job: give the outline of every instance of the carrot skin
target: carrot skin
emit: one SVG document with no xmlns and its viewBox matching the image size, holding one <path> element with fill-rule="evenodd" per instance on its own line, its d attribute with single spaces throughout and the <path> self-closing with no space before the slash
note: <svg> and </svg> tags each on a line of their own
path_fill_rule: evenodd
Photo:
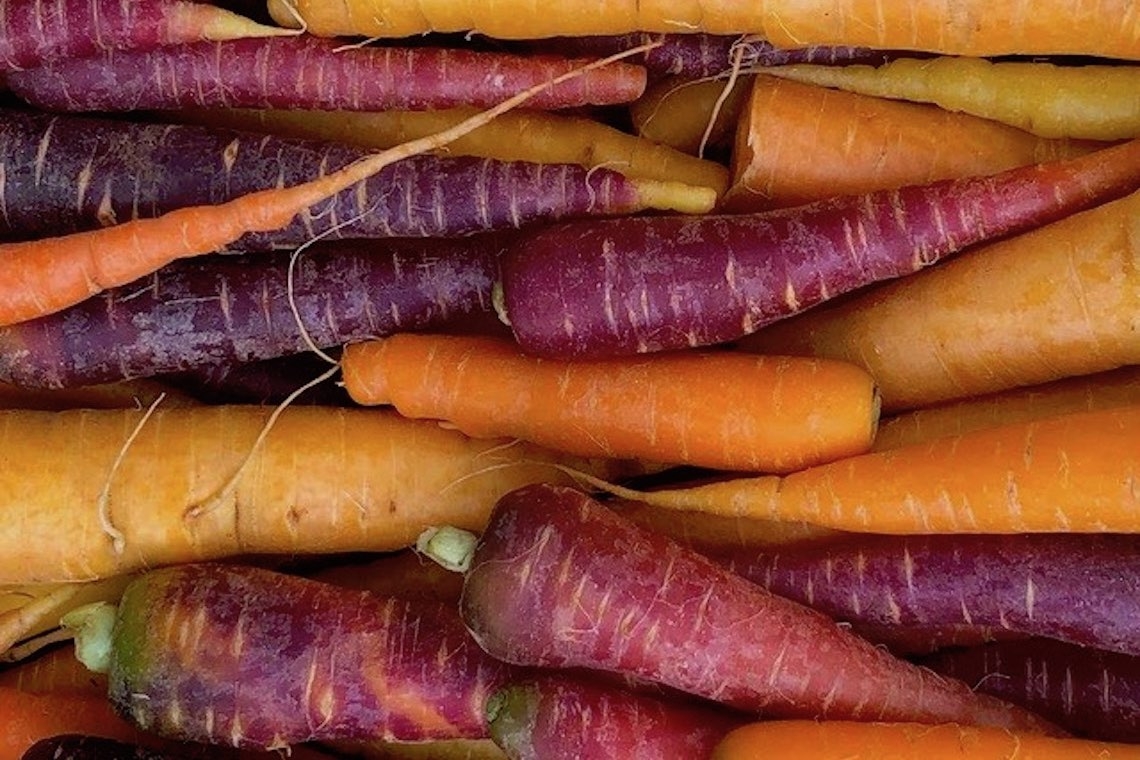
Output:
<svg viewBox="0 0 1140 760">
<path fill-rule="evenodd" d="M 1140 140 L 1067 161 L 1019 168 L 988 177 L 963 179 L 825 200 L 798 208 L 735 216 L 661 217 L 586 221 L 553 225 L 524 235 L 507 252 L 501 265 L 502 312 L 518 342 L 528 352 L 546 356 L 592 357 L 693 347 L 734 340 L 833 297 L 865 285 L 910 274 L 968 246 L 1035 227 L 1127 193 L 1140 182 Z"/>
<path fill-rule="evenodd" d="M 699 705 L 637 693 L 584 679 L 555 675 L 511 682 L 496 691 L 488 701 L 489 729 L 491 736 L 512 760 L 603 760 L 620 757 L 668 760 L 676 758 L 704 758 L 731 729 L 743 723 L 743 718 L 730 711 L 719 711 L 708 705 Z"/>
<path fill-rule="evenodd" d="M 462 106 L 485 107 L 581 66 L 586 61 L 556 56 L 526 56 L 438 47 L 344 47 L 343 41 L 301 36 L 190 43 L 141 51 L 110 51 L 98 56 L 60 60 L 8 76 L 10 90 L 31 104 L 49 111 L 105 111 L 202 107 L 303 108 L 329 110 L 428 110 Z M 646 87 L 645 68 L 627 63 L 616 63 L 551 87 L 528 102 L 529 107 L 542 109 L 623 103 L 636 99 Z"/>
<path fill-rule="evenodd" d="M 297 390 L 329 371 L 328 357 L 334 359 L 339 355 L 335 349 L 328 349 L 323 356 L 310 352 L 289 355 L 274 359 L 233 364 L 205 365 L 181 372 L 160 375 L 161 381 L 187 394 L 199 403 L 217 405 L 236 404 L 277 405 L 291 397 L 290 405 L 348 407 L 354 405 L 335 378 L 329 378 L 314 385 L 298 395 Z"/>
<path fill-rule="evenodd" d="M 1140 655 L 1140 640 L 1134 627 L 1140 612 L 1135 606 L 1140 575 L 1140 537 L 1129 535 L 1028 534 L 996 535 L 871 536 L 777 553 L 759 553 L 739 550 L 717 556 L 731 569 L 776 594 L 810 605 L 832 618 L 852 624 L 854 630 L 897 651 L 913 651 L 927 640 L 931 631 L 945 630 L 949 636 L 973 631 L 978 644 L 993 632 L 1050 637 L 1081 645 Z M 969 643 L 964 637 L 954 643 Z"/>
<path fill-rule="evenodd" d="M 924 667 L 974 685 L 975 689 L 1034 711 L 1077 736 L 1105 741 L 1140 743 L 1140 658 L 1044 638 L 994 643 L 934 653 L 918 660 Z"/>
<path fill-rule="evenodd" d="M 940 678 L 896 658 L 838 626 L 820 613 L 774 595 L 664 537 L 636 527 L 577 490 L 540 484 L 514 490 L 499 500 L 475 550 L 461 601 L 461 612 L 475 639 L 494 657 L 521 665 L 587 668 L 633 675 L 766 717 L 892 719 L 940 722 L 948 720 L 1047 731 L 1053 729 L 1033 715 L 972 693 L 964 683 Z"/>
<path fill-rule="evenodd" d="M 185 565 L 149 573 L 129 586 L 119 606 L 112 639 L 108 695 L 115 709 L 145 730 L 171 738 L 257 749 L 278 749 L 299 742 L 330 739 L 371 738 L 394 740 L 485 737 L 484 698 L 513 674 L 513 669 L 488 657 L 469 638 L 452 605 L 387 598 L 258 568 L 217 565 Z"/>
<path fill-rule="evenodd" d="M 400 331 L 439 327 L 456 318 L 489 309 L 497 258 L 504 243 L 499 237 L 475 236 L 451 240 L 342 241 L 309 249 L 296 260 L 290 284 L 290 254 L 284 252 L 243 257 L 208 257 L 177 262 L 142 280 L 104 292 L 66 310 L 0 329 L 0 378 L 24 387 L 62 388 L 276 358 L 306 352 L 311 344 L 324 348 Z"/>
</svg>

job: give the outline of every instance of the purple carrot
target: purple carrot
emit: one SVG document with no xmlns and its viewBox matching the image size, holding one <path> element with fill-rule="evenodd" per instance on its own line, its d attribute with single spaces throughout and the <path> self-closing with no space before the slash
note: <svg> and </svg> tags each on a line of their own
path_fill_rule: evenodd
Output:
<svg viewBox="0 0 1140 760">
<path fill-rule="evenodd" d="M 153 217 L 182 206 L 217 204 L 256 190 L 298 183 L 334 170 L 366 156 L 368 150 L 330 142 L 277 137 L 224 129 L 136 122 L 0 110 L 0 165 L 4 179 L 0 204 L 0 232 L 10 237 L 33 238 L 98 227 L 139 217 Z M 423 155 L 393 164 L 362 184 L 308 210 L 280 231 L 246 236 L 234 246 L 245 250 L 296 246 L 317 237 L 330 238 L 454 236 L 588 215 L 618 215 L 677 198 L 672 185 L 628 179 L 619 173 L 601 168 L 591 171 L 576 165 L 549 165 L 478 158 Z"/>
<path fill-rule="evenodd" d="M 296 35 L 293 31 L 273 25 L 264 25 L 207 3 L 175 0 L 0 0 L 0 68 L 9 72 L 39 66 L 52 61 L 91 56 L 110 50 L 142 50 L 206 40 L 224 40 L 272 35 Z"/>
<path fill-rule="evenodd" d="M 1138 140 L 1064 162 L 1015 169 L 996 175 L 826 200 L 797 208 L 737 216 L 712 215 L 692 218 L 664 216 L 554 224 L 524 237 L 507 253 L 502 268 L 500 311 L 525 351 L 560 357 L 595 357 L 701 346 L 734 340 L 833 297 L 876 282 L 909 274 L 965 247 L 1032 228 L 1126 194 L 1140 185 L 1140 144 Z"/>
<path fill-rule="evenodd" d="M 216 564 L 180 565 L 147 573 L 129 585 L 116 609 L 100 608 L 88 614 L 114 618 L 109 640 L 92 618 L 80 631 L 77 643 L 81 655 L 105 645 L 107 656 L 91 658 L 90 666 L 108 668 L 109 697 L 116 710 L 144 730 L 167 738 L 254 749 L 280 749 L 296 743 L 337 739 L 375 739 L 413 741 L 437 738 L 486 738 L 485 699 L 517 671 L 485 655 L 468 636 L 452 604 L 387 598 L 264 569 Z"/>
<path fill-rule="evenodd" d="M 528 43 L 531 50 L 558 52 L 575 56 L 606 56 L 650 43 L 659 44 L 634 60 L 640 62 L 652 77 L 677 76 L 688 78 L 708 78 L 726 74 L 731 70 L 735 56 L 739 54 L 742 67 L 774 66 L 795 63 L 843 64 L 859 63 L 877 66 L 900 54 L 866 48 L 838 46 L 815 46 L 793 49 L 781 49 L 754 35 L 718 35 L 702 33 L 633 33 L 624 35 L 602 36 L 560 37 Z"/>
<path fill-rule="evenodd" d="M 283 252 L 242 257 L 205 257 L 177 262 L 140 281 L 107 291 L 60 312 L 0 329 L 0 379 L 25 387 L 58 388 L 183 371 L 193 368 L 273 358 L 393 333 L 441 325 L 469 313 L 490 309 L 490 291 L 502 242 L 498 236 L 474 236 L 451 240 L 342 241 L 313 247 L 301 254 L 294 265 L 290 300 L 289 254 Z"/>
<path fill-rule="evenodd" d="M 114 111 L 200 107 L 297 108 L 324 110 L 427 110 L 465 106 L 485 108 L 584 65 L 588 61 L 557 56 L 526 56 L 440 47 L 346 46 L 343 41 L 306 36 L 193 43 L 144 51 L 111 51 L 97 56 L 58 61 L 10 75 L 9 88 L 28 103 L 52 111 Z M 548 88 L 527 103 L 530 108 L 545 109 L 625 103 L 638 98 L 646 86 L 645 68 L 620 61 Z"/>
<path fill-rule="evenodd" d="M 476 640 L 492 656 L 515 664 L 557 668 L 582 667 L 645 679 L 750 713 L 769 716 L 938 722 L 949 721 L 1035 730 L 1051 730 L 1035 716 L 973 692 L 962 682 L 944 679 L 897 658 L 840 627 L 819 612 L 777 596 L 663 536 L 641 529 L 577 490 L 543 484 L 515 490 L 500 498 L 475 548 L 465 580 L 460 612 Z"/>
<path fill-rule="evenodd" d="M 729 731 L 745 722 L 739 714 L 702 704 L 695 704 L 648 695 L 572 676 L 549 675 L 511 683 L 499 689 L 488 699 L 487 708 L 490 735 L 511 760 L 608 760 L 612 758 L 637 758 L 641 760 L 679 760 L 683 758 L 708 758 L 715 746 Z"/>
<path fill-rule="evenodd" d="M 1135 743 L 1140 742 L 1140 658 L 1047 639 L 999 642 L 976 647 L 941 652 L 922 659 L 921 663 L 937 672 L 972 684 L 977 691 L 989 694 L 1034 711 L 1078 736 L 1100 740 Z"/>
<path fill-rule="evenodd" d="M 781 555 L 736 550 L 719 558 L 732 570 L 779 595 L 807 604 L 835 619 L 851 623 L 855 630 L 898 651 L 913 651 L 938 634 L 953 643 L 979 643 L 996 635 L 1043 636 L 1126 653 L 1140 655 L 1140 537 L 1125 535 L 1031 534 L 1019 535 L 956 535 L 868 536 L 841 543 L 798 548 Z"/>
<path fill-rule="evenodd" d="M 325 407 L 342 407 L 354 405 L 341 383 L 331 377 L 309 388 L 299 395 L 294 395 L 298 389 L 309 384 L 329 370 L 328 359 L 308 352 L 249 362 L 203 365 L 175 373 L 163 374 L 157 378 L 166 385 L 182 391 L 204 404 L 234 404 L 276 405 L 288 399 L 291 405 L 311 405 Z M 334 360 L 339 352 L 331 347 L 323 351 Z"/>
</svg>

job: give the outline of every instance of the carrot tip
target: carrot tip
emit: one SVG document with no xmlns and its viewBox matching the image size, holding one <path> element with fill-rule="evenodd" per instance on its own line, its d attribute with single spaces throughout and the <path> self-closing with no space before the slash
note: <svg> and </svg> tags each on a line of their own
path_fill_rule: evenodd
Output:
<svg viewBox="0 0 1140 760">
<path fill-rule="evenodd" d="M 719 192 L 715 188 L 691 185 L 674 181 L 643 179 L 633 179 L 633 183 L 637 191 L 639 199 L 646 208 L 650 208 L 687 214 L 704 214 L 712 211 L 718 199 Z"/>
</svg>

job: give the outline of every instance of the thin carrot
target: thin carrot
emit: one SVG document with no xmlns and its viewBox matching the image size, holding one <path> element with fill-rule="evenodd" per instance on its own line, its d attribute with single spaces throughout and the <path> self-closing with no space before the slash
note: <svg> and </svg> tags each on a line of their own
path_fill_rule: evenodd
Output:
<svg viewBox="0 0 1140 760">
<path fill-rule="evenodd" d="M 769 76 L 757 76 L 738 125 L 732 159 L 732 183 L 722 202 L 725 210 L 742 212 L 797 205 L 836 195 L 855 194 L 999 172 L 1016 167 L 1077 156 L 1101 146 L 1094 142 L 1044 139 L 1007 125 L 929 105 L 888 100 Z"/>
<path fill-rule="evenodd" d="M 869 369 L 879 385 L 885 410 L 893 412 L 1140 363 L 1140 192 L 1010 239 L 971 250 L 934 268 L 856 296 L 839 305 L 821 309 L 763 329 L 739 342 L 740 349 L 765 353 L 823 356 L 850 361 Z"/>
<path fill-rule="evenodd" d="M 369 156 L 335 172 L 301 184 L 251 193 L 223 204 L 178 209 L 156 218 L 134 220 L 113 226 L 66 236 L 0 245 L 0 325 L 7 325 L 52 313 L 75 304 L 107 288 L 129 283 L 177 259 L 217 251 L 247 233 L 271 231 L 286 226 L 295 215 L 367 178 L 394 162 L 442 147 L 521 104 L 555 84 L 614 61 L 615 57 L 592 63 L 528 89 L 445 130 Z M 642 51 L 635 49 L 616 57 L 621 58 Z"/>
<path fill-rule="evenodd" d="M 1140 533 L 1140 438 L 1140 404 L 986 429 L 808 468 L 788 475 L 733 479 L 687 488 L 645 492 L 607 486 L 615 494 L 660 506 L 732 516 L 806 522 L 842 530 L 892 534 L 1070 532 Z"/>
<path fill-rule="evenodd" d="M 594 361 L 551 360 L 528 356 L 511 342 L 490 337 L 406 334 L 347 346 L 342 362 L 346 390 L 361 404 L 391 404 L 406 417 L 446 420 L 468 435 L 480 438 L 511 436 L 582 456 L 630 458 L 731 470 L 783 472 L 865 451 L 870 445 L 878 415 L 875 389 L 866 374 L 845 363 L 804 362 L 772 357 L 748 357 L 736 352 L 678 353 Z"/>
<path fill-rule="evenodd" d="M 748 724 L 729 733 L 713 752 L 712 760 L 767 760 L 771 758 L 796 758 L 800 760 L 1006 760 L 1132 760 L 1140 757 L 1140 745 L 1052 737 L 1026 732 L 949 724 L 925 725 L 898 723 L 861 723 L 838 721 L 768 721 Z"/>
<path fill-rule="evenodd" d="M 800 64 L 770 68 L 765 71 L 777 76 L 873 96 L 936 104 L 944 109 L 966 113 L 1004 123 L 1044 137 L 1055 138 L 1071 137 L 1099 140 L 1117 140 L 1140 136 L 1140 67 L 1119 65 L 1060 66 L 1049 62 L 995 62 L 982 58 L 959 56 L 929 58 L 898 58 L 876 67 L 867 65 L 835 66 Z"/>
<path fill-rule="evenodd" d="M 1045 418 L 1071 412 L 1087 411 L 1140 404 L 1140 364 L 1091 375 L 1068 378 L 1048 383 L 986 395 L 919 409 L 881 419 L 872 450 L 881 451 L 999 425 Z"/>
<path fill-rule="evenodd" d="M 432 423 L 406 420 L 380 410 L 289 407 L 267 428 L 272 409 L 250 406 L 207 406 L 165 409 L 160 406 L 149 413 L 136 410 L 86 410 L 59 412 L 0 411 L 0 512 L 0 583 L 19 584 L 106 578 L 153 566 L 238 555 L 388 551 L 412 546 L 426 526 L 451 523 L 479 531 L 499 495 L 523 484 L 555 478 L 569 482 L 554 466 L 560 463 L 617 479 L 646 470 L 642 465 L 567 457 L 512 440 L 476 441 Z"/>
<path fill-rule="evenodd" d="M 71 610 L 86 604 L 98 601 L 115 601 L 122 592 L 129 578 L 119 576 L 86 583 L 40 584 L 0 587 L 0 661 L 10 661 L 23 658 L 35 652 L 38 646 L 22 644 L 17 650 L 18 642 L 47 633 L 59 627 L 61 617 Z"/>
</svg>

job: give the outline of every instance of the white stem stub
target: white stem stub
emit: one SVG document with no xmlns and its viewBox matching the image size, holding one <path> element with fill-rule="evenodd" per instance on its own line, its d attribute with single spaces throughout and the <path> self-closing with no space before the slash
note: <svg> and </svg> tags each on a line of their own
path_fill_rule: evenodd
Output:
<svg viewBox="0 0 1140 760">
<path fill-rule="evenodd" d="M 433 560 L 445 568 L 454 572 L 465 573 L 470 566 L 478 538 L 473 532 L 450 526 L 428 528 L 421 533 L 416 544 L 417 551 Z"/>
</svg>

